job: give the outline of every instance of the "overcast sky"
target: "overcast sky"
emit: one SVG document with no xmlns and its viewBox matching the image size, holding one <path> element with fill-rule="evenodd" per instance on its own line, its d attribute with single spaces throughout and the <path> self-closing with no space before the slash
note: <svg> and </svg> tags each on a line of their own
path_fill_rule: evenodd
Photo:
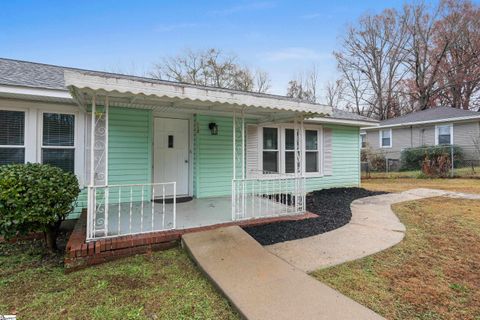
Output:
<svg viewBox="0 0 480 320">
<path fill-rule="evenodd" d="M 336 70 L 332 52 L 338 45 L 338 38 L 344 31 L 349 23 L 353 23 L 361 14 L 378 12 L 387 7 L 400 7 L 403 1 L 375 1 L 371 0 L 355 1 L 197 1 L 118 1 L 51 1 L 46 4 L 41 1 L 2 1 L 0 5 L 0 56 L 10 58 L 89 69 L 144 74 L 163 56 L 175 54 L 186 48 L 199 49 L 215 47 L 237 55 L 242 63 L 268 71 L 272 81 L 271 93 L 285 94 L 288 81 L 297 73 L 307 69 L 313 64 L 319 66 L 321 83 L 335 78 Z"/>
</svg>

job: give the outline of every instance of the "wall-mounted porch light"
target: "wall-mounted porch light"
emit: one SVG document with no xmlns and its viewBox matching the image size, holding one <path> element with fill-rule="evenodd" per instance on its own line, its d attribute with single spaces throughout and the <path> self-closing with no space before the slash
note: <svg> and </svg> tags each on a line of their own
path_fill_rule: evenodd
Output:
<svg viewBox="0 0 480 320">
<path fill-rule="evenodd" d="M 211 134 L 212 135 L 218 135 L 218 126 L 217 124 L 212 122 L 213 123 L 209 123 L 208 127 L 209 127 Z"/>
</svg>

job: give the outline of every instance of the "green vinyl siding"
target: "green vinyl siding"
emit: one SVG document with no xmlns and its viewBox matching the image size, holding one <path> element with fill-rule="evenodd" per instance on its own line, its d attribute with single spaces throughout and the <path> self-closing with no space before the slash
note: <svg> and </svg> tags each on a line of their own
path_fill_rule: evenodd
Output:
<svg viewBox="0 0 480 320">
<path fill-rule="evenodd" d="M 227 196 L 231 194 L 231 182 L 233 174 L 232 145 L 232 118 L 199 115 L 195 118 L 196 128 L 194 139 L 194 194 L 197 198 L 219 196 Z M 359 160 L 360 152 L 359 129 L 354 127 L 331 125 L 323 126 L 332 129 L 332 140 L 333 174 L 328 176 L 307 178 L 307 190 L 311 191 L 326 188 L 360 186 L 360 165 Z M 212 136 L 208 128 L 210 121 L 218 124 L 218 136 Z"/>
<path fill-rule="evenodd" d="M 307 178 L 307 191 L 311 191 L 328 188 L 339 187 L 358 187 L 360 184 L 360 151 L 359 128 L 343 126 L 336 126 L 324 125 L 325 128 L 332 128 L 332 155 L 333 171 L 332 175 L 320 177 L 315 177 Z"/>
<path fill-rule="evenodd" d="M 153 119 L 151 110 L 145 110 L 122 108 L 110 108 L 109 117 L 109 148 L 108 170 L 109 170 L 108 181 L 108 185 L 144 184 L 152 182 L 152 152 L 153 130 Z M 110 187 L 110 196 L 120 202 L 129 202 L 131 197 L 133 201 L 150 200 L 151 191 L 150 187 L 137 186 L 132 188 L 130 196 L 130 187 Z"/>
<path fill-rule="evenodd" d="M 148 183 L 152 182 L 152 154 L 153 120 L 151 111 L 125 108 L 110 108 L 109 127 L 109 184 L 121 184 Z M 233 172 L 232 139 L 232 118 L 228 117 L 201 115 L 196 115 L 194 119 L 193 154 L 193 195 L 198 198 L 230 195 Z M 329 176 L 307 178 L 307 187 L 308 191 L 326 188 L 356 186 L 360 185 L 360 168 L 359 157 L 360 153 L 359 128 L 335 125 L 324 125 L 332 130 L 332 140 L 333 174 Z M 86 207 L 86 188 L 79 197 L 77 208 L 72 216 L 77 216 L 82 205 Z M 218 126 L 218 135 L 211 135 L 208 124 L 214 121 Z"/>
<path fill-rule="evenodd" d="M 152 129 L 153 125 L 152 114 L 150 110 L 144 110 L 110 107 L 109 111 L 108 174 L 109 172 L 108 185 L 125 184 L 139 184 L 152 182 Z M 87 207 L 87 188 L 83 188 L 78 198 L 73 212 L 69 215 L 69 219 L 78 218 L 82 209 Z M 133 191 L 133 200 L 141 200 L 141 188 L 136 187 Z M 110 196 L 117 200 L 118 188 L 110 188 Z M 121 199 L 122 202 L 130 200 L 130 194 L 124 190 Z M 144 188 L 145 199 L 149 198 L 150 188 Z M 101 200 L 103 190 L 97 193 Z"/>
<path fill-rule="evenodd" d="M 109 152 L 108 163 L 108 171 L 109 169 L 108 182 L 110 185 L 121 184 L 131 184 L 152 183 L 152 114 L 150 110 L 143 110 L 123 108 L 110 108 L 109 113 L 109 135 L 108 148 Z"/>
<path fill-rule="evenodd" d="M 83 208 L 87 208 L 87 188 L 83 188 L 80 193 L 75 203 L 74 204 L 74 210 L 69 214 L 67 219 L 75 219 L 79 218 Z"/>
<path fill-rule="evenodd" d="M 199 198 L 217 196 L 227 196 L 231 194 L 232 173 L 233 167 L 232 130 L 233 126 L 231 117 L 226 117 L 197 115 L 195 119 L 194 154 L 194 195 Z M 218 126 L 218 135 L 212 135 L 207 125 L 214 121 Z"/>
</svg>

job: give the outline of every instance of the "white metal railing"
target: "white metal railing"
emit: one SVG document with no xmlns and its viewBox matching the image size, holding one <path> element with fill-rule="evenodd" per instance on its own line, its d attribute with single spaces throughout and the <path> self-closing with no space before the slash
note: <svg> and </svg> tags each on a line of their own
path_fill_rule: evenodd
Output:
<svg viewBox="0 0 480 320">
<path fill-rule="evenodd" d="M 87 241 L 98 239 L 153 232 L 171 230 L 176 228 L 176 182 L 168 182 L 164 183 L 132 184 L 93 186 L 88 186 Z"/>
<path fill-rule="evenodd" d="M 232 220 L 240 220 L 301 214 L 306 211 L 305 200 L 306 196 L 305 177 L 275 177 L 273 178 L 263 178 L 239 179 L 232 179 Z"/>
</svg>

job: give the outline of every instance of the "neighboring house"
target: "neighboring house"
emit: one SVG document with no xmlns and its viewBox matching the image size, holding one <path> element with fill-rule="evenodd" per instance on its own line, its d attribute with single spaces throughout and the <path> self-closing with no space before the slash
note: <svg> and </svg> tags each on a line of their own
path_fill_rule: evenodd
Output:
<svg viewBox="0 0 480 320">
<path fill-rule="evenodd" d="M 390 159 L 399 159 L 402 150 L 406 148 L 412 148 L 425 146 L 446 145 L 455 145 L 461 147 L 465 157 L 471 159 L 478 156 L 474 147 L 475 143 L 479 144 L 480 130 L 480 113 L 471 111 L 448 107 L 438 107 L 408 114 L 403 116 L 382 121 L 376 127 L 362 128 L 361 133 L 362 148 L 369 148 L 376 152 L 384 153 Z"/>
<path fill-rule="evenodd" d="M 304 213 L 305 209 L 305 193 L 315 189 L 360 185 L 359 157 L 360 153 L 359 127 L 371 125 L 371 120 L 345 112 L 334 111 L 329 106 L 307 103 L 281 96 L 237 91 L 124 75 L 84 70 L 0 58 L 0 164 L 35 162 L 52 164 L 77 175 L 82 190 L 74 216 L 87 207 L 87 240 L 121 235 L 209 225 L 238 220 Z"/>
</svg>

